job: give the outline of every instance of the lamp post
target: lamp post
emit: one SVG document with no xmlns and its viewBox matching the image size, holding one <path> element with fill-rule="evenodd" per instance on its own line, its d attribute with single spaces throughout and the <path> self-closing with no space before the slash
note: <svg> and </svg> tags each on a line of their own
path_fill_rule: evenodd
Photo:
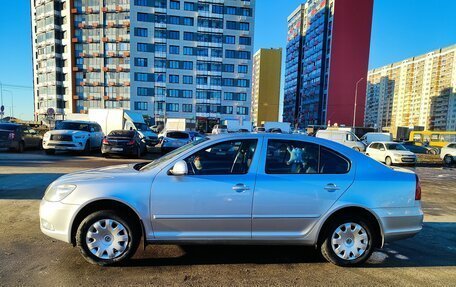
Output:
<svg viewBox="0 0 456 287">
<path fill-rule="evenodd" d="M 357 102 L 358 86 L 360 82 L 365 78 L 361 77 L 356 83 L 355 88 L 355 99 L 354 103 L 353 118 L 353 123 L 352 127 L 354 128 L 355 127 L 356 117 Z"/>
<path fill-rule="evenodd" d="M 8 92 L 9 92 L 11 97 L 11 103 L 10 116 L 13 117 L 14 117 L 14 96 L 12 91 L 10 90 L 6 90 L 6 89 L 3 91 Z"/>
</svg>

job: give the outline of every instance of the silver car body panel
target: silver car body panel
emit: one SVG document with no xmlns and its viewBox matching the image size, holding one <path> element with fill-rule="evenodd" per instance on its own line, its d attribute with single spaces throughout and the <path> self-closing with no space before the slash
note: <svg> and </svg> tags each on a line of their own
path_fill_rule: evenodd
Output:
<svg viewBox="0 0 456 287">
<path fill-rule="evenodd" d="M 131 165 L 114 166 L 64 175 L 51 185 L 73 184 L 78 187 L 60 202 L 48 202 L 43 199 L 40 208 L 41 228 L 44 233 L 59 240 L 71 242 L 71 230 L 77 214 L 86 206 L 100 200 L 111 200 L 120 202 L 131 208 L 143 222 L 146 241 L 156 243 L 171 243 L 175 242 L 198 243 L 295 244 L 314 245 L 321 229 L 326 220 L 337 211 L 349 207 L 358 207 L 367 210 L 376 217 L 380 227 L 383 242 L 412 236 L 421 230 L 423 215 L 420 202 L 415 200 L 415 173 L 404 169 L 389 168 L 358 152 L 332 141 L 299 135 L 241 133 L 212 136 L 210 140 L 201 143 L 149 169 L 138 171 Z M 298 140 L 322 145 L 343 155 L 352 163 L 348 174 L 331 175 L 319 174 L 266 174 L 264 170 L 267 144 L 268 139 Z M 195 152 L 217 143 L 235 139 L 258 139 L 256 150 L 247 174 L 239 175 L 173 176 L 168 172 L 177 161 L 184 159 Z M 325 190 L 325 185 L 335 183 L 340 189 L 333 191 Z M 243 184 L 248 188 L 240 192 L 233 190 L 236 184 Z M 55 230 L 48 229 L 51 224 Z"/>
</svg>

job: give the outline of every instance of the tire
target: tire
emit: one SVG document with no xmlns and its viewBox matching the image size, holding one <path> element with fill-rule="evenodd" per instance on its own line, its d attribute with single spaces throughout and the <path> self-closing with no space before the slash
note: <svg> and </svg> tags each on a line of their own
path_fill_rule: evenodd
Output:
<svg viewBox="0 0 456 287">
<path fill-rule="evenodd" d="M 53 149 L 46 149 L 45 152 L 47 155 L 54 155 L 55 154 L 55 150 Z"/>
<path fill-rule="evenodd" d="M 17 153 L 21 153 L 24 152 L 25 147 L 24 142 L 23 143 L 22 141 L 18 143 L 18 146 L 16 150 Z"/>
<path fill-rule="evenodd" d="M 44 141 L 40 140 L 38 145 L 37 148 L 38 150 L 42 150 L 44 148 L 42 146 L 43 142 Z"/>
<path fill-rule="evenodd" d="M 78 228 L 76 236 L 76 243 L 83 257 L 90 263 L 105 266 L 113 265 L 125 262 L 135 253 L 140 243 L 141 235 L 139 222 L 134 222 L 126 216 L 119 214 L 115 211 L 111 210 L 101 210 L 93 213 L 87 216 L 81 223 Z M 118 229 L 117 233 L 114 233 L 107 228 L 108 226 Z M 97 237 L 99 237 L 99 244 L 95 239 Z M 89 231 L 99 231 L 95 234 Z M 100 243 L 102 248 L 97 247 Z"/>
<path fill-rule="evenodd" d="M 445 155 L 443 161 L 444 159 L 445 164 L 450 165 L 451 165 L 453 161 L 452 156 L 448 155 Z"/>
<path fill-rule="evenodd" d="M 91 151 L 90 143 L 89 140 L 91 139 L 88 139 L 85 144 L 83 152 L 84 155 L 89 155 Z"/>
<path fill-rule="evenodd" d="M 371 255 L 374 249 L 375 243 L 378 239 L 376 234 L 374 234 L 372 224 L 359 216 L 353 215 L 349 215 L 339 217 L 329 224 L 325 231 L 323 239 L 324 239 L 320 246 L 320 251 L 323 257 L 329 262 L 339 266 L 348 267 L 358 266 L 364 263 Z M 355 249 L 358 254 L 354 253 Z M 336 243 L 340 241 L 340 245 Z M 350 230 L 350 232 L 345 231 Z"/>
<path fill-rule="evenodd" d="M 393 164 L 391 159 L 388 155 L 385 159 L 385 164 L 388 166 L 392 166 Z"/>
</svg>

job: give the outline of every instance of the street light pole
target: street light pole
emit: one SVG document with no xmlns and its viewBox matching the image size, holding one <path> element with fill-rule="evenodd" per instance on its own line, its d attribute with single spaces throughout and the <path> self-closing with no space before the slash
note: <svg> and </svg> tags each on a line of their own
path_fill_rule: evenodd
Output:
<svg viewBox="0 0 456 287">
<path fill-rule="evenodd" d="M 0 106 L 3 106 L 3 85 L 1 81 L 0 82 Z M 0 119 L 3 119 L 3 113 L 0 114 Z"/>
<path fill-rule="evenodd" d="M 11 97 L 11 101 L 10 114 L 11 117 L 14 117 L 14 95 L 12 91 L 10 90 L 6 90 L 6 89 L 3 91 L 8 92 L 9 92 Z"/>
<path fill-rule="evenodd" d="M 353 123 L 352 127 L 354 128 L 355 126 L 356 116 L 357 102 L 358 86 L 360 82 L 365 78 L 361 77 L 356 83 L 355 88 L 355 99 L 354 103 L 353 118 Z"/>
</svg>

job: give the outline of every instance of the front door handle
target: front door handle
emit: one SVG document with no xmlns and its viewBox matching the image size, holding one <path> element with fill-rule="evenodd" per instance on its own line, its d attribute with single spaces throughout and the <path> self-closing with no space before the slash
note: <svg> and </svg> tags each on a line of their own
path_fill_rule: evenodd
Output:
<svg viewBox="0 0 456 287">
<path fill-rule="evenodd" d="M 323 188 L 326 190 L 330 192 L 337 191 L 335 190 L 340 190 L 340 189 L 336 184 L 330 183 L 328 184 Z"/>
<path fill-rule="evenodd" d="M 232 187 L 232 191 L 233 190 L 240 193 L 240 192 L 244 192 L 245 190 L 249 190 L 251 189 L 244 184 L 240 183 L 235 185 Z"/>
</svg>

